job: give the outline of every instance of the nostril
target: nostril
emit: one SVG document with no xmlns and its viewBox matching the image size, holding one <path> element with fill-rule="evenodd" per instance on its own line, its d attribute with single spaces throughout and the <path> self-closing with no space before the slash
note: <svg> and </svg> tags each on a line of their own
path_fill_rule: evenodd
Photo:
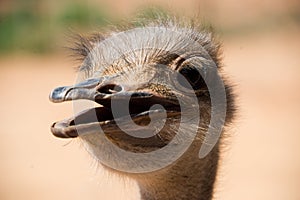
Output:
<svg viewBox="0 0 300 200">
<path fill-rule="evenodd" d="M 114 84 L 106 84 L 108 85 L 101 86 L 98 90 L 98 92 L 105 94 L 112 94 L 122 91 L 122 87 L 118 85 Z"/>
</svg>

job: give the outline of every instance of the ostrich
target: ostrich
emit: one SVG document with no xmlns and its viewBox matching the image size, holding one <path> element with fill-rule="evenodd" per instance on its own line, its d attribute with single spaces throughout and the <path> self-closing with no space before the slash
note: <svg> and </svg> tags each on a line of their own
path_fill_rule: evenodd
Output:
<svg viewBox="0 0 300 200">
<path fill-rule="evenodd" d="M 223 134 L 212 144 L 207 144 L 205 139 L 209 129 L 218 130 L 210 124 L 213 113 L 212 93 L 208 84 L 214 86 L 213 76 L 207 75 L 210 70 L 214 71 L 215 75 L 222 77 L 220 54 L 220 44 L 214 39 L 213 34 L 195 23 L 183 23 L 176 20 L 167 19 L 154 21 L 147 23 L 141 27 L 109 32 L 104 34 L 97 33 L 87 37 L 79 36 L 76 45 L 72 49 L 82 62 L 79 71 L 83 76 L 82 81 L 72 86 L 60 87 L 53 90 L 50 95 L 50 100 L 55 103 L 81 99 L 90 100 L 100 105 L 81 112 L 73 117 L 55 123 L 51 126 L 51 130 L 54 135 L 61 138 L 78 138 L 82 141 L 88 152 L 108 170 L 131 178 L 137 181 L 140 190 L 141 200 L 166 200 L 170 199 L 208 200 L 213 198 L 213 191 L 218 165 L 222 143 Z M 225 96 L 225 112 L 226 116 L 222 121 L 220 129 L 223 133 L 225 128 L 231 124 L 235 114 L 234 99 L 230 84 L 223 77 Z M 172 144 L 175 149 L 188 141 L 192 141 L 178 154 L 169 151 L 161 154 L 149 154 Z M 211 145 L 210 151 L 204 157 L 199 157 L 199 151 L 202 145 Z M 128 155 L 141 155 L 146 155 L 140 160 Z M 223 116 L 216 109 L 214 119 Z M 176 138 L 180 125 L 183 131 L 180 137 Z M 187 100 L 194 95 L 196 102 Z M 186 114 L 182 118 L 184 109 Z"/>
</svg>

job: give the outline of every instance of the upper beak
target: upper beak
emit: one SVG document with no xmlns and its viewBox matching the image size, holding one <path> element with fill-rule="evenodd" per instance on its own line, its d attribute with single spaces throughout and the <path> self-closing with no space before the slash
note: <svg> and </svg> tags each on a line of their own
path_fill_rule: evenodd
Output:
<svg viewBox="0 0 300 200">
<path fill-rule="evenodd" d="M 101 78 L 97 78 L 89 79 L 77 84 L 70 86 L 59 87 L 55 89 L 51 92 L 49 97 L 50 101 L 56 103 L 61 102 L 81 99 L 85 99 L 95 101 L 101 104 L 106 102 L 107 100 L 114 99 L 140 98 L 150 97 L 154 96 L 151 94 L 146 92 L 142 92 L 130 91 L 130 88 L 124 86 L 110 81 L 106 76 Z"/>
<path fill-rule="evenodd" d="M 50 101 L 54 102 L 55 103 L 76 99 L 93 99 L 95 91 L 94 88 L 100 83 L 100 79 L 88 79 L 88 80 L 72 86 L 67 86 L 59 87 L 55 89 L 51 92 L 49 97 Z"/>
</svg>

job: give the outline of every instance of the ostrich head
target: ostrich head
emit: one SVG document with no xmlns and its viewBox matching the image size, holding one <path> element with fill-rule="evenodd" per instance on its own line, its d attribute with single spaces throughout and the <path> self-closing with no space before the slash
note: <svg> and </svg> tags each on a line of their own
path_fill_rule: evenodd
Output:
<svg viewBox="0 0 300 200">
<path fill-rule="evenodd" d="M 213 109 L 212 94 L 218 94 L 219 90 L 213 92 L 209 90 L 221 81 L 216 81 L 216 77 L 220 77 L 219 45 L 213 38 L 211 33 L 199 30 L 196 26 L 180 25 L 170 21 L 162 23 L 154 22 L 143 27 L 131 29 L 121 32 L 112 32 L 106 35 L 97 34 L 90 37 L 80 37 L 74 50 L 81 59 L 82 63 L 80 67 L 81 80 L 72 86 L 55 88 L 50 95 L 50 100 L 54 102 L 61 102 L 82 99 L 89 100 L 99 105 L 83 111 L 71 118 L 54 123 L 50 129 L 55 136 L 62 138 L 80 138 L 91 155 L 110 170 L 128 175 L 136 179 L 141 187 L 142 199 L 173 199 L 177 196 L 181 199 L 193 199 L 201 195 L 203 199 L 210 199 L 217 166 L 219 141 L 218 137 L 205 158 L 200 159 L 198 153 L 207 136 L 209 128 L 213 128 L 212 134 L 219 131 L 231 120 L 233 112 L 233 106 L 231 93 L 226 82 L 222 81 L 224 91 L 223 96 L 216 98 L 224 98 L 223 109 Z M 190 194 L 183 194 L 182 188 L 172 192 L 165 189 L 166 185 L 175 189 L 174 183 L 182 182 Z M 220 124 L 211 124 L 212 117 L 219 118 Z M 192 188 L 200 191 L 191 192 Z"/>
</svg>

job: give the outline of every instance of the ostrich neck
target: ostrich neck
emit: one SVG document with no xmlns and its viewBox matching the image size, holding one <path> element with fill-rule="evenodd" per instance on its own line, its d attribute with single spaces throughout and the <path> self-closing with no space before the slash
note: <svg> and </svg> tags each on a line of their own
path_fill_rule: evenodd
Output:
<svg viewBox="0 0 300 200">
<path fill-rule="evenodd" d="M 215 180 L 217 169 L 219 154 L 219 149 L 218 145 L 204 158 L 200 160 L 198 156 L 199 148 L 193 148 L 185 153 L 175 164 L 159 171 L 144 175 L 137 179 L 140 188 L 141 200 L 172 200 L 176 199 L 181 200 L 208 200 L 212 199 L 213 187 Z"/>
</svg>

